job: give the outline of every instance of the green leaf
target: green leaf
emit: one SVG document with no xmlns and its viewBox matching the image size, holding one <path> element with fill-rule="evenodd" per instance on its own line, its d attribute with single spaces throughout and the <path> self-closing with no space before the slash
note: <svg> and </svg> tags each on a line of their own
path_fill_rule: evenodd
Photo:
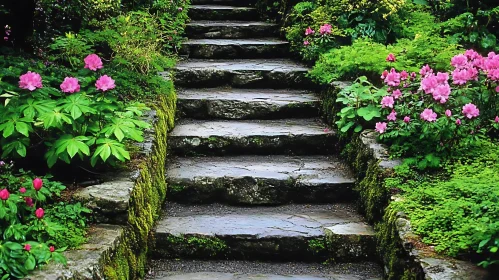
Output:
<svg viewBox="0 0 499 280">
<path fill-rule="evenodd" d="M 14 123 L 9 121 L 1 126 L 5 126 L 2 128 L 0 128 L 1 129 L 3 130 L 3 137 L 6 138 L 13 134 L 14 130 Z"/>
<path fill-rule="evenodd" d="M 29 131 L 31 131 L 31 127 L 27 124 L 23 122 L 16 122 L 16 131 L 22 134 L 27 137 L 29 137 Z"/>
<path fill-rule="evenodd" d="M 30 254 L 26 260 L 25 263 L 24 267 L 28 270 L 30 271 L 34 269 L 36 266 L 36 261 L 33 255 Z"/>
<path fill-rule="evenodd" d="M 348 122 L 346 125 L 341 128 L 341 132 L 345 133 L 346 132 L 356 123 L 352 122 Z"/>
<path fill-rule="evenodd" d="M 370 121 L 374 118 L 377 117 L 381 117 L 381 110 L 377 106 L 369 105 L 370 106 L 360 108 L 357 110 L 357 114 L 361 117 L 363 117 L 366 121 Z"/>
</svg>

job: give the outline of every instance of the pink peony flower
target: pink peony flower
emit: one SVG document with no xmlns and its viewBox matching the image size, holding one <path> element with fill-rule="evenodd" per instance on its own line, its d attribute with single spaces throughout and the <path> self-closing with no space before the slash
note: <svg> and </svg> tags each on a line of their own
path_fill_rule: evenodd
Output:
<svg viewBox="0 0 499 280">
<path fill-rule="evenodd" d="M 381 102 L 382 108 L 387 108 L 385 107 L 393 108 L 394 102 L 394 98 L 391 96 L 387 96 L 383 97 Z"/>
<path fill-rule="evenodd" d="M 25 197 L 24 199 L 27 205 L 27 206 L 32 207 L 34 205 L 33 200 L 31 197 Z"/>
<path fill-rule="evenodd" d="M 310 42 L 307 40 L 306 40 L 302 43 L 306 46 L 310 45 Z"/>
<path fill-rule="evenodd" d="M 321 26 L 319 30 L 320 34 L 322 35 L 326 34 L 330 34 L 332 29 L 332 26 L 329 24 L 325 24 Z"/>
<path fill-rule="evenodd" d="M 479 110 L 474 104 L 470 103 L 464 105 L 462 109 L 462 113 L 469 119 L 480 116 L 479 115 Z"/>
<path fill-rule="evenodd" d="M 115 82 L 113 79 L 106 75 L 103 75 L 97 80 L 95 85 L 98 90 L 105 91 L 110 90 L 115 88 Z"/>
<path fill-rule="evenodd" d="M 99 69 L 103 68 L 103 64 L 101 59 L 100 58 L 100 57 L 95 54 L 89 54 L 84 60 L 85 64 L 84 68 L 94 71 L 96 71 Z"/>
<path fill-rule="evenodd" d="M 1 190 L 0 191 L 0 198 L 1 200 L 5 200 L 9 199 L 10 195 L 9 191 L 7 189 L 3 189 Z"/>
<path fill-rule="evenodd" d="M 439 85 L 434 89 L 433 93 L 433 97 L 436 101 L 440 101 L 442 104 L 446 102 L 449 98 L 451 91 L 450 85 L 446 83 L 446 84 Z"/>
<path fill-rule="evenodd" d="M 19 189 L 19 192 L 23 194 L 26 193 L 26 188 L 22 187 Z"/>
<path fill-rule="evenodd" d="M 35 214 L 38 219 L 42 219 L 44 215 L 44 210 L 42 208 L 38 208 L 37 210 L 36 208 Z"/>
<path fill-rule="evenodd" d="M 35 178 L 32 183 L 35 190 L 38 191 L 42 188 L 43 184 L 43 180 L 39 178 Z"/>
<path fill-rule="evenodd" d="M 436 121 L 437 117 L 437 114 L 431 109 L 425 109 L 420 115 L 421 119 L 426 120 L 424 121 L 432 122 Z"/>
<path fill-rule="evenodd" d="M 451 60 L 451 65 L 456 68 L 460 69 L 468 67 L 468 58 L 467 56 L 463 54 L 461 54 L 454 56 Z"/>
<path fill-rule="evenodd" d="M 54 246 L 50 246 L 49 249 L 50 252 L 54 252 L 55 251 L 55 247 Z"/>
<path fill-rule="evenodd" d="M 377 122 L 375 126 L 375 130 L 381 134 L 382 134 L 386 131 L 387 125 L 387 123 L 385 122 Z"/>
<path fill-rule="evenodd" d="M 395 99 L 399 99 L 402 95 L 402 91 L 401 93 L 400 89 L 395 89 L 397 90 L 394 90 L 391 96 Z"/>
<path fill-rule="evenodd" d="M 451 117 L 452 116 L 452 112 L 450 110 L 446 110 L 445 113 L 445 114 L 447 117 Z"/>
<path fill-rule="evenodd" d="M 310 27 L 308 27 L 305 31 L 305 35 L 307 36 L 315 33 L 315 31 Z"/>
<path fill-rule="evenodd" d="M 63 82 L 60 86 L 61 90 L 66 93 L 73 93 L 78 92 L 80 91 L 80 87 L 79 82 L 77 78 L 70 77 L 66 77 Z"/>
<path fill-rule="evenodd" d="M 387 116 L 387 120 L 390 121 L 396 121 L 396 118 L 397 114 L 393 109 L 392 112 Z"/>
<path fill-rule="evenodd" d="M 456 122 L 457 125 L 461 125 L 461 120 L 459 119 L 457 119 Z"/>
<path fill-rule="evenodd" d="M 428 74 L 432 74 L 433 72 L 433 70 L 429 67 L 428 63 L 427 65 L 423 66 L 420 71 L 420 74 L 424 77 L 428 75 Z"/>
<path fill-rule="evenodd" d="M 29 252 L 31 249 L 31 245 L 29 244 L 25 244 L 24 249 Z"/>
<path fill-rule="evenodd" d="M 401 80 L 404 81 L 408 79 L 409 77 L 409 75 L 407 71 L 403 70 L 400 74 L 401 76 Z"/>
<path fill-rule="evenodd" d="M 395 71 L 395 69 L 392 69 L 388 74 L 385 79 L 384 81 L 387 85 L 396 87 L 400 85 L 400 74 Z"/>
<path fill-rule="evenodd" d="M 389 62 L 395 62 L 396 60 L 395 55 L 392 53 L 391 53 L 387 56 L 386 61 Z"/>
<path fill-rule="evenodd" d="M 409 123 L 411 119 L 410 118 L 409 116 L 405 116 L 403 120 L 405 123 Z"/>
<path fill-rule="evenodd" d="M 19 87 L 22 89 L 26 89 L 30 91 L 34 91 L 37 88 L 42 88 L 42 80 L 41 76 L 37 73 L 29 71 L 27 73 L 20 76 Z"/>
</svg>

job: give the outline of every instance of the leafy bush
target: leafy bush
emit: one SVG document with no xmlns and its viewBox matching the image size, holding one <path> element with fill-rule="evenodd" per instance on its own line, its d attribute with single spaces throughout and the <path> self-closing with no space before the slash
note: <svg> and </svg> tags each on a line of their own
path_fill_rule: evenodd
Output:
<svg viewBox="0 0 499 280">
<path fill-rule="evenodd" d="M 69 32 L 63 37 L 59 37 L 55 38 L 54 42 L 50 45 L 50 49 L 52 50 L 54 54 L 51 58 L 52 61 L 58 62 L 63 64 L 67 63 L 74 69 L 80 68 L 84 57 L 90 53 L 93 53 L 93 47 L 85 37 Z"/>
<path fill-rule="evenodd" d="M 36 178 L 32 180 L 32 175 L 21 171 L 17 174 L 13 175 L 13 165 L 0 161 L 0 233 L 2 237 L 0 244 L 0 276 L 4 279 L 9 279 L 9 277 L 22 278 L 37 267 L 53 261 L 65 264 L 66 260 L 62 252 L 68 247 L 75 247 L 84 242 L 86 231 L 86 216 L 81 214 L 91 212 L 80 205 L 68 205 L 64 208 L 50 208 L 49 203 L 61 193 L 65 188 L 62 184 L 50 181 L 46 178 Z M 66 223 L 68 221 L 77 223 L 79 229 L 75 231 L 73 225 Z"/>
<path fill-rule="evenodd" d="M 77 154 L 80 160 L 89 160 L 93 167 L 99 160 L 113 164 L 117 161 L 124 161 L 131 158 L 125 146 L 124 140 L 143 141 L 142 130 L 150 125 L 138 119 L 147 108 L 140 102 L 123 102 L 114 93 L 115 82 L 109 76 L 104 75 L 97 78 L 93 72 L 103 67 L 102 62 L 98 56 L 90 55 L 85 59 L 86 69 L 82 69 L 74 76 L 66 76 L 63 82 L 61 76 L 47 76 L 43 78 L 38 73 L 26 71 L 26 65 L 10 65 L 8 61 L 1 61 L 4 66 L 1 71 L 4 80 L 0 81 L 2 97 L 6 98 L 4 105 L 0 107 L 0 129 L 2 136 L 0 143 L 4 157 L 8 155 L 25 157 L 32 142 L 46 145 L 45 156 L 50 167 L 60 160 L 69 164 Z"/>
</svg>

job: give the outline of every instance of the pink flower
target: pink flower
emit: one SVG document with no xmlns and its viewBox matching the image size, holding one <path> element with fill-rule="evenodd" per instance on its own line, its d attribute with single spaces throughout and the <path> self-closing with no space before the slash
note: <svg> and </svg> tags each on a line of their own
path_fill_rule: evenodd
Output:
<svg viewBox="0 0 499 280">
<path fill-rule="evenodd" d="M 446 102 L 449 98 L 451 91 L 450 85 L 446 83 L 447 84 L 439 85 L 437 86 L 433 92 L 433 97 L 436 101 L 440 101 L 442 104 Z"/>
<path fill-rule="evenodd" d="M 0 198 L 1 200 L 5 200 L 9 199 L 10 195 L 9 191 L 7 189 L 3 189 L 1 190 L 0 191 Z"/>
<path fill-rule="evenodd" d="M 494 120 L 495 123 L 499 123 L 499 116 L 496 116 Z"/>
<path fill-rule="evenodd" d="M 44 215 L 44 210 L 42 208 L 38 208 L 37 210 L 36 208 L 35 214 L 38 219 L 42 219 Z"/>
<path fill-rule="evenodd" d="M 95 85 L 98 90 L 105 91 L 110 90 L 115 88 L 115 82 L 113 79 L 106 75 L 103 75 L 97 80 Z"/>
<path fill-rule="evenodd" d="M 178 11 L 182 12 L 180 11 L 183 11 L 183 9 L 184 8 L 180 7 L 179 6 Z"/>
<path fill-rule="evenodd" d="M 26 194 L 26 188 L 22 187 L 19 189 L 19 192 L 24 194 L 25 192 Z"/>
<path fill-rule="evenodd" d="M 418 75 L 414 72 L 412 72 L 410 76 L 411 80 L 414 80 L 417 76 Z"/>
<path fill-rule="evenodd" d="M 375 130 L 381 134 L 382 134 L 386 131 L 387 125 L 387 123 L 385 122 L 377 122 L 375 126 Z"/>
<path fill-rule="evenodd" d="M 387 120 L 390 121 L 395 121 L 396 119 L 397 114 L 393 109 L 392 112 L 387 116 Z"/>
<path fill-rule="evenodd" d="M 395 71 L 395 69 L 392 69 L 388 74 L 385 79 L 384 81 L 387 85 L 396 87 L 400 85 L 400 74 Z"/>
<path fill-rule="evenodd" d="M 391 53 L 387 56 L 386 61 L 389 62 L 395 62 L 396 60 L 395 55 L 392 53 Z"/>
<path fill-rule="evenodd" d="M 35 190 L 38 191 L 42 188 L 43 184 L 43 180 L 39 178 L 35 178 L 32 183 Z"/>
<path fill-rule="evenodd" d="M 30 197 L 26 197 L 24 198 L 27 205 L 27 206 L 31 207 L 35 204 L 33 204 L 33 199 Z"/>
<path fill-rule="evenodd" d="M 437 79 L 435 75 L 429 74 L 431 75 L 428 75 L 424 78 L 421 81 L 421 87 L 424 91 L 425 93 L 430 94 L 432 93 L 439 84 Z"/>
<path fill-rule="evenodd" d="M 479 115 L 479 110 L 474 104 L 470 103 L 464 105 L 462 111 L 462 112 L 468 119 L 472 119 L 472 118 L 480 116 Z"/>
<path fill-rule="evenodd" d="M 325 24 L 321 26 L 319 31 L 321 35 L 328 34 L 330 34 L 332 29 L 332 26 L 329 24 Z"/>
<path fill-rule="evenodd" d="M 429 67 L 428 63 L 427 65 L 423 66 L 420 71 L 420 74 L 424 77 L 428 75 L 428 74 L 432 74 L 433 72 L 433 70 Z"/>
<path fill-rule="evenodd" d="M 407 71 L 403 70 L 400 74 L 401 75 L 401 79 L 402 81 L 407 80 L 407 79 L 409 76 L 409 75 Z"/>
<path fill-rule="evenodd" d="M 451 65 L 456 68 L 466 68 L 468 65 L 468 58 L 467 56 L 463 54 L 461 54 L 454 56 L 451 60 Z"/>
<path fill-rule="evenodd" d="M 307 36 L 315 33 L 315 31 L 310 27 L 308 27 L 305 31 L 305 35 Z"/>
<path fill-rule="evenodd" d="M 84 68 L 94 71 L 96 71 L 99 69 L 103 68 L 103 64 L 101 59 L 100 58 L 100 57 L 95 54 L 89 54 L 84 60 L 85 64 Z"/>
<path fill-rule="evenodd" d="M 426 120 L 424 121 L 432 122 L 436 121 L 437 117 L 437 114 L 431 109 L 425 109 L 420 115 L 421 119 Z"/>
<path fill-rule="evenodd" d="M 384 70 L 381 76 L 381 79 L 384 80 L 385 80 L 387 76 L 389 73 L 387 70 Z"/>
<path fill-rule="evenodd" d="M 394 90 L 391 96 L 395 99 L 399 99 L 402 95 L 402 91 L 401 93 L 400 89 L 395 89 L 397 90 Z"/>
<path fill-rule="evenodd" d="M 25 244 L 24 249 L 29 252 L 31 249 L 31 245 L 27 244 Z"/>
<path fill-rule="evenodd" d="M 449 78 L 449 77 L 448 73 L 446 73 L 438 72 L 436 76 L 437 82 L 442 84 L 443 83 L 447 83 Z"/>
<path fill-rule="evenodd" d="M 49 249 L 50 252 L 54 252 L 55 251 L 55 247 L 54 246 L 50 246 Z"/>
<path fill-rule="evenodd" d="M 499 92 L 499 87 L 498 85 L 495 89 L 496 92 Z"/>
<path fill-rule="evenodd" d="M 387 96 L 383 97 L 381 102 L 382 108 L 387 108 L 385 107 L 393 108 L 394 102 L 394 98 L 391 96 Z"/>
<path fill-rule="evenodd" d="M 456 122 L 457 125 L 461 125 L 461 120 L 459 119 L 457 119 Z"/>
<path fill-rule="evenodd" d="M 310 45 L 310 42 L 307 40 L 306 40 L 302 43 L 306 46 Z"/>
<path fill-rule="evenodd" d="M 483 57 L 478 53 L 475 51 L 471 49 L 469 49 L 465 51 L 465 55 L 468 59 L 473 60 L 478 59 Z"/>
<path fill-rule="evenodd" d="M 27 73 L 20 76 L 19 87 L 22 89 L 26 89 L 30 91 L 34 91 L 37 88 L 42 88 L 42 80 L 41 76 L 37 73 L 29 71 Z"/>
<path fill-rule="evenodd" d="M 78 92 L 80 91 L 80 87 L 79 82 L 77 78 L 70 77 L 66 77 L 63 82 L 60 86 L 61 90 L 66 93 L 73 93 Z"/>
<path fill-rule="evenodd" d="M 405 123 L 409 123 L 411 119 L 410 118 L 409 116 L 405 116 L 403 120 Z"/>
<path fill-rule="evenodd" d="M 450 110 L 446 110 L 445 113 L 445 114 L 447 117 L 451 117 L 452 116 L 452 112 Z"/>
</svg>

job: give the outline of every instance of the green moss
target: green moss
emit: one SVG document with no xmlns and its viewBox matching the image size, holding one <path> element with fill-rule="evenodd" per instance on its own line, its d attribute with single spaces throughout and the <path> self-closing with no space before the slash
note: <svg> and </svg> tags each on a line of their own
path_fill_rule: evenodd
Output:
<svg viewBox="0 0 499 280">
<path fill-rule="evenodd" d="M 173 193 L 177 193 L 182 192 L 185 188 L 185 186 L 177 185 L 169 185 L 168 188 L 169 192 Z"/>
<path fill-rule="evenodd" d="M 325 252 L 327 249 L 327 243 L 325 238 L 315 238 L 317 239 L 312 239 L 308 241 L 308 244 L 309 250 L 317 254 L 321 254 Z"/>
<path fill-rule="evenodd" d="M 167 236 L 166 242 L 167 254 L 173 257 L 195 256 L 200 257 L 208 257 L 219 256 L 223 255 L 226 251 L 228 247 L 225 241 L 215 237 L 211 237 L 207 238 L 206 237 L 186 236 Z"/>
<path fill-rule="evenodd" d="M 153 106 L 156 111 L 157 119 L 154 125 L 155 130 L 152 153 L 139 164 L 140 174 L 130 198 L 130 206 L 128 212 L 128 225 L 124 231 L 124 235 L 116 253 L 104 261 L 108 264 L 104 267 L 105 279 L 113 280 L 116 279 L 140 279 L 144 278 L 147 258 L 152 246 L 152 241 L 150 237 L 150 233 L 153 228 L 154 224 L 160 213 L 161 207 L 166 197 L 165 167 L 167 152 L 167 134 L 169 130 L 173 128 L 176 105 L 176 96 L 173 90 L 168 94 L 159 96 L 157 101 Z"/>
</svg>

